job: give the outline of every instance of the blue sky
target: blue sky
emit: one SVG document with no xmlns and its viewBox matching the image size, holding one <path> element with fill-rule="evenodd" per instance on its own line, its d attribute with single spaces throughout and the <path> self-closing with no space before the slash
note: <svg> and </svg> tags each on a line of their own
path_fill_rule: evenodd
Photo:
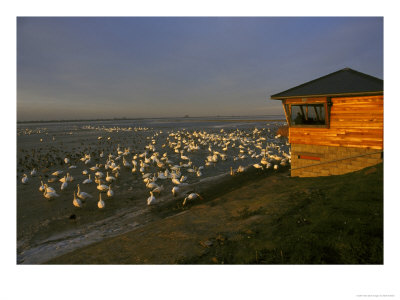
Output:
<svg viewBox="0 0 400 300">
<path fill-rule="evenodd" d="M 189 115 L 194 116 L 283 114 L 281 101 L 268 100 L 270 95 L 343 68 L 348 67 L 383 79 L 383 17 L 224 17 L 179 17 L 84 18 L 18 17 L 17 22 L 17 121 L 67 119 L 130 117 L 164 117 Z"/>
</svg>

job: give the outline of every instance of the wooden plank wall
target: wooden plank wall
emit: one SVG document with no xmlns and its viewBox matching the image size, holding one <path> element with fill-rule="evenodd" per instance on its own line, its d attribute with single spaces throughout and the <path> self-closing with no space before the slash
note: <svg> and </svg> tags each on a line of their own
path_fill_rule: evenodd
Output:
<svg viewBox="0 0 400 300">
<path fill-rule="evenodd" d="M 333 146 L 356 147 L 374 149 L 383 149 L 383 95 L 378 96 L 350 97 L 331 98 L 332 104 L 330 118 L 330 128 L 301 128 L 291 127 L 289 130 L 289 142 L 293 144 L 303 144 L 318 145 Z"/>
</svg>

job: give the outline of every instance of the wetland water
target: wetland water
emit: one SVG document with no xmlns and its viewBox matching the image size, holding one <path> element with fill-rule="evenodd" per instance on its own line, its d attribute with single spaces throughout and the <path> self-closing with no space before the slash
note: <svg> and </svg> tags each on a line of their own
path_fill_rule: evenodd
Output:
<svg viewBox="0 0 400 300">
<path fill-rule="evenodd" d="M 52 258 L 89 244 L 133 229 L 165 216 L 157 211 L 156 207 L 164 203 L 170 203 L 171 214 L 182 212 L 182 199 L 190 192 L 200 192 L 212 184 L 217 184 L 219 179 L 230 175 L 230 168 L 236 170 L 240 167 L 249 167 L 261 161 L 265 154 L 271 168 L 290 162 L 290 148 L 286 139 L 275 136 L 277 128 L 287 123 L 282 116 L 257 117 L 145 119 L 135 120 L 91 121 L 35 123 L 22 123 L 17 125 L 17 264 L 35 264 L 44 262 Z M 108 173 L 118 178 L 111 185 L 115 194 L 113 198 L 108 198 L 104 192 L 102 197 L 106 205 L 104 209 L 98 209 L 99 192 L 94 180 L 96 171 L 100 171 L 104 174 L 103 181 Z M 143 174 L 148 174 L 163 191 L 154 194 L 159 203 L 152 206 L 146 205 L 150 190 L 143 181 Z M 72 204 L 78 183 L 81 190 L 94 196 L 84 201 L 81 209 Z M 49 200 L 38 190 L 42 182 L 54 188 L 60 197 Z M 178 197 L 173 197 L 171 190 L 175 184 L 168 178 L 163 180 L 161 173 L 171 177 L 170 173 L 188 185 L 180 186 Z M 59 181 L 67 172 L 73 179 L 63 191 Z M 89 176 L 83 174 L 84 169 L 90 174 L 94 183 L 82 184 Z M 21 181 L 23 174 L 28 174 L 28 183 L 24 185 Z M 136 172 L 132 172 L 132 159 L 137 162 Z M 58 170 L 64 172 L 57 177 L 51 174 Z M 31 172 L 34 167 L 37 171 L 36 175 L 31 177 Z M 90 170 L 97 165 L 99 170 Z"/>
</svg>

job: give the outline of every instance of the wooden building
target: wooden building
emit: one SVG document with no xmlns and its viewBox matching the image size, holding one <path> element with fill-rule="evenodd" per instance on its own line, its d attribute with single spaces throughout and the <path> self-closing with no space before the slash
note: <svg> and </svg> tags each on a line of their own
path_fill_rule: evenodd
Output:
<svg viewBox="0 0 400 300">
<path fill-rule="evenodd" d="M 291 176 L 309 177 L 318 176 L 338 175 L 358 170 L 382 162 L 383 156 L 383 80 L 351 69 L 346 68 L 316 79 L 271 96 L 275 100 L 281 100 L 289 127 L 289 141 L 291 145 Z"/>
</svg>

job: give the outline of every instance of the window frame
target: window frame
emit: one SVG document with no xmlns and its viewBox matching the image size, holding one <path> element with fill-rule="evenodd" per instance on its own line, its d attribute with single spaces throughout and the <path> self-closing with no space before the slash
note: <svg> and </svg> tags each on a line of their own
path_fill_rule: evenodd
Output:
<svg viewBox="0 0 400 300">
<path fill-rule="evenodd" d="M 332 106 L 331 97 L 317 97 L 315 98 L 301 98 L 289 99 L 285 99 L 283 104 L 286 116 L 287 122 L 290 127 L 297 128 L 330 128 L 330 107 Z M 323 104 L 325 111 L 325 124 L 320 124 L 316 125 L 310 124 L 293 124 L 291 117 L 291 111 L 292 105 L 312 105 L 314 104 Z"/>
</svg>

